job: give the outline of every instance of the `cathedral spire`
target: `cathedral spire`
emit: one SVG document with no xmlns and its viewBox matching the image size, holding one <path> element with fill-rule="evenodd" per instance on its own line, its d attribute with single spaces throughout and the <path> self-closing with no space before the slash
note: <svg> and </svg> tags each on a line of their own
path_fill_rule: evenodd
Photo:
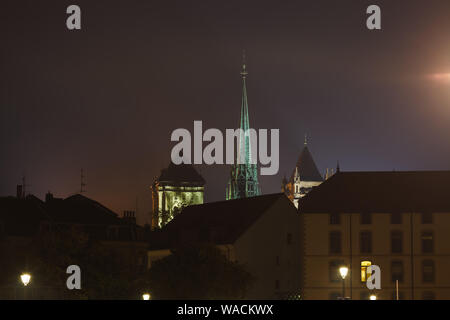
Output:
<svg viewBox="0 0 450 320">
<path fill-rule="evenodd" d="M 244 164 L 252 164 L 251 150 L 251 146 L 250 135 L 246 134 L 250 128 L 249 123 L 248 105 L 246 85 L 246 78 L 248 74 L 246 68 L 246 64 L 245 49 L 243 52 L 243 57 L 242 70 L 241 72 L 243 89 L 242 90 L 241 110 L 240 119 L 240 126 L 241 132 L 239 142 L 238 159 L 244 160 Z"/>
<path fill-rule="evenodd" d="M 247 75 L 245 51 L 244 50 L 243 57 L 242 68 L 240 74 L 242 78 L 242 92 L 240 118 L 240 133 L 238 141 L 236 164 L 232 167 L 230 178 L 226 190 L 226 200 L 233 199 L 250 197 L 260 195 L 260 190 L 258 180 L 256 159 L 252 159 L 249 118 L 246 82 Z"/>
</svg>

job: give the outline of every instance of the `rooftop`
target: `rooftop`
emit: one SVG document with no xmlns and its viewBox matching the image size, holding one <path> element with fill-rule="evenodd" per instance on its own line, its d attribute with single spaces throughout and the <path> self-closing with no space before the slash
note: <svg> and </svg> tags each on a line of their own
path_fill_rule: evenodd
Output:
<svg viewBox="0 0 450 320">
<path fill-rule="evenodd" d="M 150 244 L 151 248 L 156 249 L 170 248 L 181 242 L 194 242 L 211 241 L 217 244 L 229 244 L 233 243 L 260 217 L 280 198 L 290 201 L 282 193 L 272 194 L 253 197 L 188 206 L 161 230 L 154 232 Z"/>
<path fill-rule="evenodd" d="M 337 173 L 320 185 L 314 188 L 300 201 L 299 212 L 312 213 L 347 212 L 347 213 L 378 212 L 450 212 L 450 200 L 449 193 L 450 171 L 411 171 L 369 172 L 341 172 Z"/>
</svg>

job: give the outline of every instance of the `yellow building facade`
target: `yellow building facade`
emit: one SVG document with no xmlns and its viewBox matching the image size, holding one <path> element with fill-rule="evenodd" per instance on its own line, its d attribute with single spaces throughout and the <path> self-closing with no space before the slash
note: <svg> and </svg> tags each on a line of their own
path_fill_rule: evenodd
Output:
<svg viewBox="0 0 450 320">
<path fill-rule="evenodd" d="M 419 300 L 426 299 L 450 299 L 450 275 L 447 270 L 450 265 L 450 203 L 446 194 L 447 184 L 445 180 L 450 178 L 450 173 L 446 171 L 439 172 L 404 172 L 364 173 L 340 172 L 335 175 L 304 197 L 299 208 L 303 243 L 301 256 L 302 294 L 303 299 L 338 299 L 343 296 L 355 300 L 367 300 L 371 294 L 382 300 L 409 299 Z M 370 276 L 365 268 L 370 265 L 380 266 L 381 276 L 381 289 L 368 290 L 365 280 Z M 343 281 L 339 273 L 341 265 L 349 268 L 349 275 Z"/>
</svg>

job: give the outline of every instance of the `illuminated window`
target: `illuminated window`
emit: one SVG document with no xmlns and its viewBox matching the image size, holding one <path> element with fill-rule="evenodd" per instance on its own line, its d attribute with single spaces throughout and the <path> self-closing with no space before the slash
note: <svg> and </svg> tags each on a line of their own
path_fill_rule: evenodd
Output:
<svg viewBox="0 0 450 320">
<path fill-rule="evenodd" d="M 367 267 L 372 265 L 371 261 L 362 261 L 361 264 L 361 282 L 366 282 L 369 277 L 370 277 L 371 273 L 367 268 Z"/>
</svg>

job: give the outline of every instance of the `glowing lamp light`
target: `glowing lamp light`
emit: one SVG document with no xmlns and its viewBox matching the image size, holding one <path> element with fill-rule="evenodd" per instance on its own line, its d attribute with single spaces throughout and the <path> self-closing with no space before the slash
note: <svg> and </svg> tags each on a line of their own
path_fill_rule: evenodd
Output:
<svg viewBox="0 0 450 320">
<path fill-rule="evenodd" d="M 370 295 L 369 299 L 372 300 L 377 300 L 377 296 L 375 295 Z"/>
<path fill-rule="evenodd" d="M 340 267 L 339 271 L 342 278 L 343 279 L 345 279 L 348 273 L 348 268 L 344 266 L 342 267 Z"/>
<path fill-rule="evenodd" d="M 142 295 L 142 299 L 145 300 L 150 300 L 150 294 L 148 293 L 146 293 Z"/>
<path fill-rule="evenodd" d="M 29 283 L 31 279 L 31 275 L 27 273 L 25 273 L 20 276 L 22 282 L 24 286 L 27 286 Z"/>
</svg>

